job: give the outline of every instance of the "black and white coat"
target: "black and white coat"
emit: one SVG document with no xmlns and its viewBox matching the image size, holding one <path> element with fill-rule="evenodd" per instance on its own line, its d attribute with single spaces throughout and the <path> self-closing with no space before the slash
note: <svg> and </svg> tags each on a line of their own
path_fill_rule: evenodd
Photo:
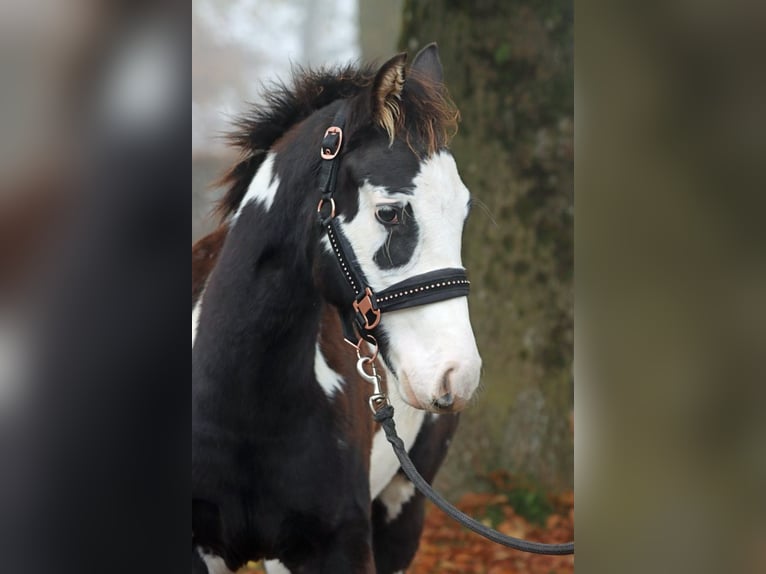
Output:
<svg viewBox="0 0 766 574">
<path fill-rule="evenodd" d="M 415 555 L 423 522 L 424 500 L 401 473 L 393 453 L 370 416 L 367 403 L 371 388 L 356 375 L 354 350 L 343 342 L 338 309 L 348 303 L 348 288 L 316 220 L 319 143 L 341 103 L 349 108 L 336 195 L 338 219 L 364 273 L 377 290 L 413 275 L 444 267 L 461 267 L 460 241 L 471 198 L 440 133 L 449 111 L 437 49 L 433 44 L 417 55 L 405 80 L 405 55 L 396 56 L 375 72 L 349 69 L 301 75 L 293 88 L 281 88 L 267 96 L 268 105 L 243 122 L 236 142 L 248 152 L 228 177 L 227 215 L 221 229 L 198 244 L 193 251 L 192 329 L 192 572 L 232 572 L 249 561 L 266 558 L 269 572 L 391 573 L 405 570 Z M 397 413 L 397 428 L 422 474 L 431 481 L 442 462 L 457 424 L 456 415 L 477 388 L 481 366 L 464 297 L 385 315 L 379 329 L 379 368 Z"/>
</svg>

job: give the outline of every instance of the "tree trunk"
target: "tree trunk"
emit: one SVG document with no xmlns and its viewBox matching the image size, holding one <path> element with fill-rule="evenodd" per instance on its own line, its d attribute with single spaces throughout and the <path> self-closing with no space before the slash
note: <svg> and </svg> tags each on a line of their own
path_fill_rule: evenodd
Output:
<svg viewBox="0 0 766 574">
<path fill-rule="evenodd" d="M 400 33 L 401 25 L 403 0 L 387 0 L 383 2 L 379 0 L 359 0 L 359 40 L 363 62 L 377 61 L 382 62 L 394 55 L 397 48 L 397 37 Z"/>
<path fill-rule="evenodd" d="M 412 53 L 429 42 L 438 41 L 445 70 L 445 81 L 462 114 L 462 122 L 452 148 L 465 183 L 478 201 L 467 226 L 463 258 L 472 280 L 471 312 L 480 350 L 485 361 L 484 390 L 475 406 L 465 413 L 446 467 L 440 474 L 439 485 L 454 495 L 466 488 L 476 488 L 475 474 L 503 468 L 530 478 L 549 489 L 569 488 L 573 482 L 573 8 L 570 0 L 476 1 L 406 0 L 400 47 Z"/>
</svg>

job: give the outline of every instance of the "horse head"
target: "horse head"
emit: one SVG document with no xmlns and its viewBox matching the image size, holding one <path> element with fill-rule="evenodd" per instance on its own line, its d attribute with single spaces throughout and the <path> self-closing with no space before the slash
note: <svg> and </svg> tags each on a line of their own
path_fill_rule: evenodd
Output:
<svg viewBox="0 0 766 574">
<path fill-rule="evenodd" d="M 405 66 L 406 54 L 399 54 L 382 65 L 366 88 L 345 104 L 343 137 L 332 208 L 337 232 L 350 254 L 346 254 L 374 292 L 380 293 L 413 277 L 443 270 L 462 270 L 461 243 L 464 224 L 470 210 L 471 198 L 447 146 L 457 121 L 457 112 L 446 93 L 437 46 L 431 45 L 419 52 L 408 71 Z M 413 407 L 438 412 L 451 412 L 463 409 L 479 385 L 481 363 L 469 316 L 466 296 L 453 297 L 381 314 L 373 332 L 387 370 L 387 381 L 392 381 L 404 401 Z M 325 298 L 347 315 L 351 294 L 344 274 L 347 270 L 332 246 L 333 238 L 325 234 L 321 239 L 317 281 Z"/>
</svg>

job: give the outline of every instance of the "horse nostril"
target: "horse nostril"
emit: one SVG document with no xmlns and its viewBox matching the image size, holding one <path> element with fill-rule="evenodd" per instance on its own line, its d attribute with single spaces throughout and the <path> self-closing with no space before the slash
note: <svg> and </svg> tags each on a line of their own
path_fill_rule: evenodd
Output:
<svg viewBox="0 0 766 574">
<path fill-rule="evenodd" d="M 455 403 L 455 398 L 452 392 L 452 383 L 450 379 L 450 376 L 455 369 L 454 367 L 450 367 L 443 375 L 440 390 L 442 395 L 432 400 L 432 406 L 438 409 L 445 410 L 451 409 Z"/>
<path fill-rule="evenodd" d="M 448 409 L 452 407 L 454 403 L 454 397 L 452 393 L 449 392 L 432 401 L 432 404 L 440 409 Z"/>
</svg>

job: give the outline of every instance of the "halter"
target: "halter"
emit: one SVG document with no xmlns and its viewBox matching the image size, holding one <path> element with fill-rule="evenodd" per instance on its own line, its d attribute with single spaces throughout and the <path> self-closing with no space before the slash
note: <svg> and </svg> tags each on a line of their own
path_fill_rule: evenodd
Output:
<svg viewBox="0 0 766 574">
<path fill-rule="evenodd" d="M 341 270 L 354 295 L 347 308 L 339 310 L 345 339 L 355 347 L 363 339 L 368 342 L 377 345 L 374 335 L 383 313 L 410 308 L 468 295 L 470 283 L 467 278 L 465 270 L 460 268 L 443 268 L 413 276 L 378 292 L 371 287 L 358 263 L 351 246 L 342 231 L 336 219 L 336 208 L 334 197 L 340 160 L 339 155 L 343 141 L 343 128 L 345 124 L 345 108 L 343 104 L 333 119 L 333 125 L 326 130 L 322 141 L 320 154 L 323 161 L 320 170 L 320 183 L 321 197 L 317 209 L 320 224 L 324 229 Z"/>
</svg>

